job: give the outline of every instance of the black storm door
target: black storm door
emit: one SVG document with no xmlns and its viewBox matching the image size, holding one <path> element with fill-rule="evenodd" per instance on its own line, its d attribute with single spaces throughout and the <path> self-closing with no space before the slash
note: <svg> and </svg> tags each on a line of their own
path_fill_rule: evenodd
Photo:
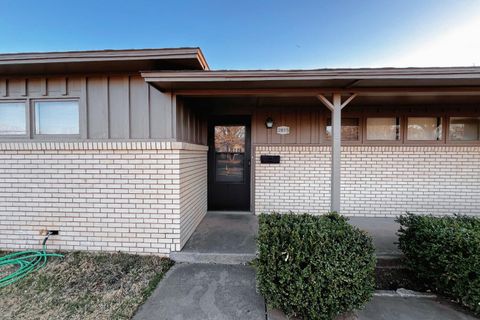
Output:
<svg viewBox="0 0 480 320">
<path fill-rule="evenodd" d="M 210 121 L 208 130 L 209 144 L 208 169 L 208 202 L 209 210 L 233 210 L 246 211 L 250 210 L 250 118 L 242 116 L 230 116 L 228 117 L 214 118 Z"/>
</svg>

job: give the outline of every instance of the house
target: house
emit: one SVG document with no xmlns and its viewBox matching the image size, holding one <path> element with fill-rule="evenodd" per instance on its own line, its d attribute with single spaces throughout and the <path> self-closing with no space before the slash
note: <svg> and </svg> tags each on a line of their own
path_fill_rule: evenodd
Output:
<svg viewBox="0 0 480 320">
<path fill-rule="evenodd" d="M 475 215 L 480 213 L 480 67 L 218 71 L 211 71 L 200 49 L 196 48 L 124 50 L 0 54 L 0 248 L 13 250 L 38 246 L 40 235 L 51 229 L 60 232 L 49 242 L 52 249 L 124 251 L 167 255 L 182 248 L 208 210 L 250 211 L 256 214 L 273 211 L 291 211 L 319 214 L 334 210 L 349 216 L 394 216 L 407 211 L 438 214 L 458 213 Z"/>
</svg>

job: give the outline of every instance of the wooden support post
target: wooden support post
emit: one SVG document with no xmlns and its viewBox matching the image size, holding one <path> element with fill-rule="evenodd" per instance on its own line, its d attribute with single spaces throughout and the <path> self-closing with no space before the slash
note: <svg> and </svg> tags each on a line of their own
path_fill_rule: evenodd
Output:
<svg viewBox="0 0 480 320">
<path fill-rule="evenodd" d="M 319 100 L 328 108 L 332 111 L 332 140 L 331 163 L 331 211 L 340 212 L 341 194 L 341 110 L 350 102 L 355 98 L 356 94 L 351 95 L 343 104 L 340 98 L 342 98 L 340 93 L 334 93 L 333 98 L 331 103 L 324 95 L 318 95 Z"/>
</svg>

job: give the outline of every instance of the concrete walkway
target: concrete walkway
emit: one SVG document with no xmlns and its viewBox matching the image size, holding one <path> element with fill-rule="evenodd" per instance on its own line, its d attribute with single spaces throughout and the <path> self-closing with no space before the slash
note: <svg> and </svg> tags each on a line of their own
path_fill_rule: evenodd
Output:
<svg viewBox="0 0 480 320">
<path fill-rule="evenodd" d="M 400 256 L 401 252 L 398 248 L 397 244 L 398 240 L 396 233 L 401 225 L 395 222 L 395 218 L 377 217 L 349 217 L 349 223 L 365 231 L 372 236 L 377 256 L 385 257 L 388 256 Z"/>
<path fill-rule="evenodd" d="M 364 310 L 357 312 L 357 320 L 421 320 L 474 320 L 478 319 L 464 310 L 455 305 L 439 299 L 419 298 L 385 297 L 375 297 L 367 305 Z"/>
<path fill-rule="evenodd" d="M 173 253 L 172 257 L 177 263 L 166 275 L 147 302 L 139 310 L 133 319 L 140 320 L 198 320 L 203 319 L 220 320 L 253 319 L 286 320 L 282 313 L 271 311 L 267 312 L 264 300 L 256 291 L 255 271 L 245 263 L 254 258 L 256 250 L 255 239 L 258 228 L 258 218 L 250 214 L 236 214 L 217 212 L 209 212 L 198 227 L 181 252 Z M 375 296 L 367 305 L 365 309 L 352 316 L 340 318 L 344 320 L 414 320 L 418 319 L 453 320 L 470 320 L 477 319 L 452 305 L 441 300 L 428 298 L 405 298 L 393 295 L 394 296 Z M 399 227 L 392 218 L 351 218 L 350 223 L 368 232 L 373 236 L 378 256 L 396 256 L 400 253 L 396 247 L 397 238 L 395 234 Z"/>
<path fill-rule="evenodd" d="M 182 250 L 171 254 L 171 258 L 177 262 L 204 263 L 231 264 L 244 264 L 254 259 L 256 252 L 256 242 L 255 238 L 258 231 L 258 217 L 248 212 L 233 213 L 219 212 L 208 212 Z"/>
<path fill-rule="evenodd" d="M 265 319 L 265 305 L 264 300 L 256 291 L 255 272 L 250 266 L 236 265 L 192 264 L 176 264 L 167 274 L 151 296 L 135 315 L 134 320 L 216 320 Z"/>
<path fill-rule="evenodd" d="M 251 267 L 240 265 L 192 264 L 178 263 L 170 270 L 151 296 L 135 315 L 134 320 L 257 320 L 288 320 L 285 316 L 277 311 L 270 311 L 266 314 L 266 306 L 264 300 L 256 291 L 255 273 Z M 399 297 L 400 296 L 375 296 L 364 309 L 351 316 L 338 318 L 341 320 L 473 320 L 478 319 L 458 307 L 443 300 L 432 298 Z"/>
</svg>

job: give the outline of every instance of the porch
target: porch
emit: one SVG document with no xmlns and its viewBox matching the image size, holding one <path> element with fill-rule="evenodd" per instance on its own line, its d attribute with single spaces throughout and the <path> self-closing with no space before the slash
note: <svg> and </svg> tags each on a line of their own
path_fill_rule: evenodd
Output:
<svg viewBox="0 0 480 320">
<path fill-rule="evenodd" d="M 269 211 L 289 211 L 319 213 L 331 210 L 354 216 L 394 216 L 409 211 L 421 213 L 448 214 L 454 212 L 476 214 L 479 210 L 470 204 L 463 205 L 479 194 L 470 194 L 470 200 L 466 200 L 465 194 L 473 190 L 467 175 L 465 184 L 457 183 L 456 188 L 449 189 L 448 173 L 457 165 L 448 163 L 446 172 L 435 164 L 453 155 L 467 151 L 472 158 L 480 144 L 479 128 L 480 76 L 478 68 L 455 68 L 393 69 L 341 69 L 270 71 L 147 72 L 142 73 L 145 81 L 160 90 L 174 94 L 177 113 L 177 139 L 209 145 L 210 158 L 224 151 L 219 151 L 212 136 L 211 121 L 214 117 L 227 116 L 231 119 L 250 118 L 251 132 L 245 127 L 244 150 L 235 153 L 244 157 L 243 179 L 251 184 L 250 197 L 242 197 L 250 202 L 250 210 L 256 214 Z M 273 154 L 283 167 L 264 163 L 259 157 Z M 286 175 L 279 174 L 288 166 L 297 166 Z M 433 149 L 433 158 L 429 155 L 418 162 L 414 161 Z M 215 198 L 209 185 L 209 206 Z M 461 176 L 463 172 L 476 169 L 468 167 L 457 171 Z M 425 161 L 430 162 L 426 172 L 421 168 Z M 365 175 L 356 175 L 354 171 L 370 171 Z M 284 189 L 270 187 L 278 181 Z M 300 199 L 297 203 L 289 196 L 293 193 Z M 310 178 L 314 174 L 319 182 L 315 185 Z M 210 175 L 209 182 L 217 179 L 216 175 Z M 277 193 L 281 199 L 271 200 Z M 408 171 L 402 163 L 409 163 Z M 383 158 L 383 152 L 392 156 Z M 399 159 L 399 163 L 387 163 Z M 209 166 L 209 172 L 217 169 Z"/>
<path fill-rule="evenodd" d="M 209 211 L 194 232 L 181 251 L 171 253 L 171 258 L 177 262 L 198 263 L 235 264 L 245 264 L 254 259 L 256 254 L 256 244 L 255 240 L 258 230 L 258 217 L 248 212 L 223 212 Z M 365 217 L 350 217 L 349 223 L 367 232 L 372 236 L 377 256 L 382 259 L 399 257 L 400 252 L 396 244 L 398 239 L 396 233 L 399 227 L 394 218 L 384 217 L 371 218 Z"/>
</svg>

